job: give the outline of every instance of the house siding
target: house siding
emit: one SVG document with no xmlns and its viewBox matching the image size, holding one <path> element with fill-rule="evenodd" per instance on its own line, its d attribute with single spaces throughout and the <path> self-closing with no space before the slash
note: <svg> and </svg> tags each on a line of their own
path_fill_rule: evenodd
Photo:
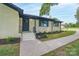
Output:
<svg viewBox="0 0 79 59">
<path fill-rule="evenodd" d="M 36 29 L 37 33 L 42 32 L 51 32 L 51 22 L 49 21 L 48 20 L 49 24 L 48 22 L 48 27 L 43 27 L 39 26 L 39 20 L 35 20 L 38 21 L 36 23 L 36 27 L 37 31 Z"/>
<path fill-rule="evenodd" d="M 51 32 L 60 31 L 60 25 L 56 27 L 55 25 L 54 27 L 54 22 L 52 21 L 48 21 L 49 23 L 48 22 L 48 27 L 43 27 L 39 26 L 39 20 L 38 19 L 34 20 L 36 19 L 29 19 L 29 31 L 32 32 L 33 32 L 33 28 L 35 25 L 35 20 L 36 22 L 36 31 L 37 33 L 42 32 L 42 33 L 45 32 Z"/>
<path fill-rule="evenodd" d="M 33 19 L 29 19 L 29 31 L 32 32 L 33 32 L 33 28 L 35 25 L 35 20 Z"/>
<path fill-rule="evenodd" d="M 19 33 L 22 33 L 22 28 L 23 24 L 22 26 L 23 22 L 22 23 L 23 18 L 21 16 L 19 19 Z"/>
<path fill-rule="evenodd" d="M 29 31 L 32 32 L 33 32 L 33 29 L 34 25 L 36 28 L 36 31 L 37 33 L 42 32 L 50 32 L 51 29 L 49 28 L 51 28 L 50 25 L 51 27 L 50 22 L 48 27 L 43 27 L 39 26 L 39 20 L 37 19 L 38 20 L 33 19 L 29 19 Z M 35 22 L 36 20 L 36 26 L 35 26 Z"/>
<path fill-rule="evenodd" d="M 55 26 L 53 23 L 53 32 L 57 31 L 61 31 L 61 27 L 60 29 L 61 26 L 59 22 L 59 26 Z"/>
<path fill-rule="evenodd" d="M 43 27 L 39 26 L 39 20 L 35 20 L 37 21 L 36 24 L 36 31 L 37 33 L 42 32 L 51 32 L 60 31 L 61 30 L 60 28 L 60 24 L 59 22 L 59 26 L 54 26 L 54 22 L 52 21 L 47 21 L 49 22 L 48 27 Z"/>
<path fill-rule="evenodd" d="M 19 37 L 20 36 L 19 29 L 19 16 L 18 12 L 11 8 L 3 4 L 0 4 L 0 40 L 1 38 L 12 37 Z"/>
</svg>

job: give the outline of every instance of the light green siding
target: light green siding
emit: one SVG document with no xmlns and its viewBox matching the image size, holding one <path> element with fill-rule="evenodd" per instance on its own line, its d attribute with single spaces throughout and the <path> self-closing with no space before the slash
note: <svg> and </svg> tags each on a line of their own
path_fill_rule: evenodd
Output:
<svg viewBox="0 0 79 59">
<path fill-rule="evenodd" d="M 18 12 L 11 8 L 3 4 L 0 4 L 0 38 L 5 38 L 9 36 L 14 37 L 18 37 L 20 35 L 19 32 L 19 16 Z"/>
</svg>

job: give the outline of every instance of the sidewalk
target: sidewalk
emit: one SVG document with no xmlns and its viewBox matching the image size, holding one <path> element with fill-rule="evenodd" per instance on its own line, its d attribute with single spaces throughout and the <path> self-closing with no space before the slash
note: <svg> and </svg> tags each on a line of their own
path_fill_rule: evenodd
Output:
<svg viewBox="0 0 79 59">
<path fill-rule="evenodd" d="M 21 41 L 20 48 L 20 55 L 23 56 L 38 56 L 46 53 L 52 50 L 56 50 L 55 49 L 67 44 L 73 41 L 78 39 L 79 37 L 79 31 L 77 29 L 77 32 L 73 35 L 72 35 L 65 37 L 51 40 L 43 42 L 40 41 L 36 39 L 37 40 L 31 40 Z"/>
</svg>

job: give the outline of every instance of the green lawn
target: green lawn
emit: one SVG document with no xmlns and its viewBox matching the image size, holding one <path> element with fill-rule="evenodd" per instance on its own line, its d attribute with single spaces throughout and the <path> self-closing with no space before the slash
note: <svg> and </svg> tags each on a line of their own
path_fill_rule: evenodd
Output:
<svg viewBox="0 0 79 59">
<path fill-rule="evenodd" d="M 51 51 L 41 56 L 79 56 L 79 39 L 71 43 L 57 49 L 53 51 Z"/>
<path fill-rule="evenodd" d="M 20 53 L 19 54 L 20 50 L 20 44 L 18 43 L 14 44 L 4 44 L 0 45 L 0 56 L 18 56 Z"/>
<path fill-rule="evenodd" d="M 75 31 L 63 31 L 63 32 L 51 34 L 44 34 L 48 37 L 45 38 L 39 39 L 43 41 L 54 39 L 63 37 L 71 35 L 75 33 Z"/>
</svg>

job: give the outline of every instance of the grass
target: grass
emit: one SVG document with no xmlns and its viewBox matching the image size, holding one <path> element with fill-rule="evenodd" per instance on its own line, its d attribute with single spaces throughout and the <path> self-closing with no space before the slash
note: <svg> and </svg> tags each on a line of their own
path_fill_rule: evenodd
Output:
<svg viewBox="0 0 79 59">
<path fill-rule="evenodd" d="M 75 41 L 64 46 L 57 49 L 53 51 L 51 51 L 41 56 L 79 56 L 79 39 Z"/>
<path fill-rule="evenodd" d="M 75 31 L 63 31 L 63 32 L 51 34 L 46 34 L 47 37 L 45 38 L 40 39 L 40 40 L 45 41 L 53 39 L 59 38 L 71 35 L 75 33 Z"/>
<path fill-rule="evenodd" d="M 0 56 L 19 56 L 20 52 L 19 54 L 20 48 L 20 44 L 18 43 L 14 44 L 4 44 L 0 45 Z"/>
</svg>

